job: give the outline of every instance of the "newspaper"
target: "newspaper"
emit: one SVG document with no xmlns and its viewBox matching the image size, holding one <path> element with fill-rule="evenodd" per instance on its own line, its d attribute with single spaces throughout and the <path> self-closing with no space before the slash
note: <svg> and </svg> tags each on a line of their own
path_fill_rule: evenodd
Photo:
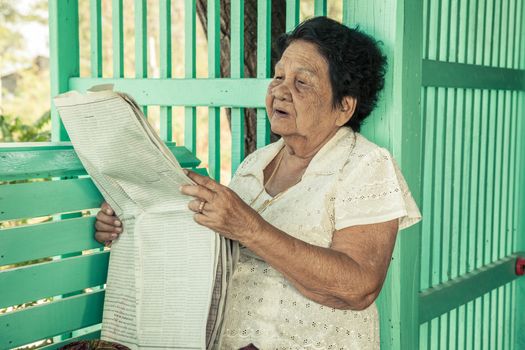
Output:
<svg viewBox="0 0 525 350">
<path fill-rule="evenodd" d="M 184 173 L 180 165 L 146 120 L 137 104 L 129 96 L 109 90 L 105 87 L 96 87 L 86 94 L 73 91 L 57 96 L 54 101 L 77 154 L 97 187 L 123 223 L 123 232 L 111 247 L 102 323 L 102 339 L 120 343 L 132 349 L 212 349 L 217 343 L 228 277 L 231 273 L 230 243 L 214 232 L 193 222 L 193 213 L 186 207 L 191 198 L 180 193 L 179 186 L 194 183 Z"/>
</svg>

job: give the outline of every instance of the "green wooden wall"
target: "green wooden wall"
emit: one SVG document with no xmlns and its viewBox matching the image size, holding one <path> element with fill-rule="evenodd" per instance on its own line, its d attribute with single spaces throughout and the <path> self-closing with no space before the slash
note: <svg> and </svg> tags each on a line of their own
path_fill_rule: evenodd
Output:
<svg viewBox="0 0 525 350">
<path fill-rule="evenodd" d="M 447 1 L 425 0 L 423 7 L 423 30 L 422 123 L 423 145 L 422 180 L 423 184 L 422 205 L 424 219 L 421 249 L 421 270 L 420 281 L 425 307 L 420 309 L 421 333 L 421 349 L 523 349 L 525 345 L 523 316 L 523 282 L 512 282 L 514 254 L 525 249 L 523 245 L 523 223 L 521 219 L 523 192 L 523 108 L 525 83 L 524 8 L 523 0 L 493 0 Z M 445 289 L 444 294 L 432 293 L 431 287 Z"/>
<path fill-rule="evenodd" d="M 368 138 L 390 149 L 400 165 L 424 218 L 422 222 L 400 233 L 389 273 L 378 302 L 381 319 L 381 343 L 383 349 L 525 349 L 524 315 L 525 279 L 516 279 L 513 269 L 516 256 L 525 254 L 525 235 L 522 217 L 525 194 L 523 129 L 525 77 L 525 12 L 522 0 L 335 0 L 342 5 L 343 23 L 358 26 L 381 40 L 390 64 L 380 105 L 362 131 Z M 147 114 L 149 106 L 160 106 L 160 135 L 184 166 L 195 167 L 200 163 L 195 156 L 197 143 L 208 142 L 209 174 L 219 180 L 221 152 L 220 108 L 232 107 L 232 171 L 244 158 L 244 108 L 257 108 L 257 146 L 269 143 L 269 129 L 263 103 L 270 72 L 271 1 L 257 1 L 257 78 L 243 78 L 243 0 L 232 0 L 231 77 L 220 78 L 219 23 L 219 0 L 208 0 L 208 78 L 196 78 L 196 0 L 184 0 L 184 78 L 172 78 L 171 0 L 159 0 L 160 78 L 147 77 L 148 2 L 144 0 L 112 0 L 112 23 L 101 23 L 102 0 L 89 0 L 90 20 L 90 77 L 79 77 L 78 0 L 49 0 L 52 96 L 70 89 L 85 90 L 95 84 L 115 83 L 115 89 L 132 94 Z M 47 297 L 55 297 L 49 303 L 0 314 L 0 349 L 8 349 L 52 336 L 56 343 L 45 348 L 55 349 L 69 340 L 98 336 L 107 254 L 93 239 L 93 216 L 86 210 L 97 207 L 101 199 L 69 145 L 61 142 L 48 144 L 0 146 L 0 221 L 5 227 L 0 229 L 0 309 Z M 123 7 L 134 6 L 135 52 L 124 52 Z M 112 30 L 113 77 L 103 76 L 102 30 Z M 184 106 L 184 145 L 174 145 L 172 131 L 173 106 Z M 197 139 L 196 106 L 207 107 L 209 140 Z M 286 0 L 286 26 L 289 31 L 299 22 L 299 0 Z M 53 110 L 53 141 L 67 141 L 67 134 Z M 124 77 L 124 55 L 135 54 L 135 77 Z M 314 0 L 311 15 L 327 14 L 327 1 Z M 24 227 L 10 227 L 14 220 L 26 219 Z M 27 262 L 26 266 L 11 268 L 14 263 Z"/>
</svg>

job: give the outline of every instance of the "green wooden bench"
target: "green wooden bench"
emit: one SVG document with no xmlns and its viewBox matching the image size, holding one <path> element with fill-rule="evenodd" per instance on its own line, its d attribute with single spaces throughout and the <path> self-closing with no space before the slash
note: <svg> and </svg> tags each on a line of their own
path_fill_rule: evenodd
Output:
<svg viewBox="0 0 525 350">
<path fill-rule="evenodd" d="M 54 343 L 43 348 L 54 349 L 74 340 L 95 338 L 99 337 L 103 301 L 109 254 L 109 250 L 94 240 L 94 216 L 103 199 L 83 167 L 69 142 L 39 144 L 17 144 L 0 146 L 0 349 L 10 349 L 45 339 L 53 339 Z M 201 163 L 187 148 L 168 143 L 168 147 L 183 166 L 206 174 L 205 169 L 195 169 Z"/>
</svg>

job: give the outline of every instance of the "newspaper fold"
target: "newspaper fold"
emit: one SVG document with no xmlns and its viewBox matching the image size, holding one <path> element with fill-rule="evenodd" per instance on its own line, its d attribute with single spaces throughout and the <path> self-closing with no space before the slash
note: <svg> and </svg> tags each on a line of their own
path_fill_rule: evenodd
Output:
<svg viewBox="0 0 525 350">
<path fill-rule="evenodd" d="M 180 193 L 179 186 L 194 182 L 184 174 L 180 165 L 146 120 L 139 107 L 130 96 L 110 90 L 104 85 L 84 94 L 73 91 L 57 96 L 54 101 L 77 154 L 97 187 L 123 223 L 123 232 L 113 244 L 111 250 L 102 322 L 102 338 L 123 344 L 133 349 L 211 349 L 217 345 L 228 277 L 231 273 L 231 259 L 229 241 L 212 231 L 193 222 L 193 213 L 187 207 L 190 198 Z"/>
</svg>

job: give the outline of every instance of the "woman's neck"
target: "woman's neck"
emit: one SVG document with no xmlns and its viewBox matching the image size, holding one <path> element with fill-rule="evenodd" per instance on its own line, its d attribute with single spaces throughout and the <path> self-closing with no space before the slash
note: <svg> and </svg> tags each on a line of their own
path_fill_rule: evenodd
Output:
<svg viewBox="0 0 525 350">
<path fill-rule="evenodd" d="M 298 165 L 302 164 L 306 167 L 319 151 L 336 133 L 338 128 L 324 137 L 318 140 L 310 140 L 301 136 L 283 136 L 285 156 L 286 162 L 290 161 Z"/>
</svg>

